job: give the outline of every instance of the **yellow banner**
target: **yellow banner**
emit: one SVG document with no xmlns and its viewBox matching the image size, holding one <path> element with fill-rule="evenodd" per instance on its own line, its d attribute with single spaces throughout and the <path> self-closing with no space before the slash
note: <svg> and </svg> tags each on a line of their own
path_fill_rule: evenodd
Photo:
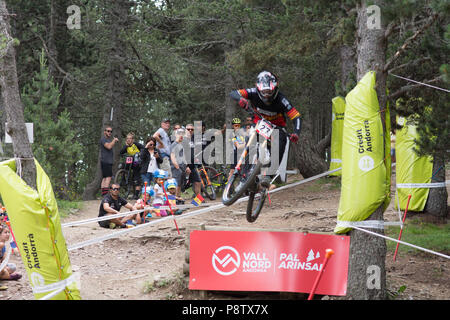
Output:
<svg viewBox="0 0 450 320">
<path fill-rule="evenodd" d="M 333 170 L 337 169 L 341 167 L 342 159 L 342 142 L 344 121 L 345 107 L 345 98 L 339 96 L 332 99 L 332 123 L 331 146 L 331 150 L 330 154 L 331 156 L 331 160 L 329 170 Z M 330 176 L 341 176 L 342 173 L 340 169 L 339 171 L 330 174 Z"/>
<path fill-rule="evenodd" d="M 339 222 L 352 221 L 361 221 L 367 219 L 383 202 L 385 207 L 389 203 L 388 192 L 390 187 L 387 179 L 388 173 L 386 169 L 386 156 L 385 139 L 377 95 L 375 89 L 375 72 L 369 71 L 346 97 L 346 105 L 343 134 L 341 194 L 337 218 L 338 224 L 335 229 L 335 233 L 345 233 L 351 229 L 339 225 Z"/>
<path fill-rule="evenodd" d="M 8 215 L 14 235 L 36 299 L 40 299 L 48 295 L 55 300 L 64 300 L 81 299 L 77 285 L 74 279 L 65 240 L 62 233 L 57 205 L 49 178 L 45 173 L 39 163 L 35 160 L 37 175 L 37 191 L 28 186 L 16 173 L 16 161 L 12 159 L 0 163 L 0 193 L 8 211 Z"/>
<path fill-rule="evenodd" d="M 413 150 L 416 145 L 414 140 L 418 138 L 418 136 L 415 125 L 407 122 L 405 118 L 401 117 L 397 117 L 397 123 L 403 128 L 396 131 L 396 177 L 397 191 L 401 210 L 405 210 L 407 202 L 408 195 L 411 194 L 411 198 L 408 207 L 408 211 L 423 211 L 429 194 L 429 188 L 411 186 L 411 188 L 403 187 L 413 184 L 427 184 L 431 182 L 433 166 L 433 157 L 429 156 L 425 156 L 419 157 Z M 396 196 L 395 206 L 398 208 L 398 200 Z"/>
</svg>

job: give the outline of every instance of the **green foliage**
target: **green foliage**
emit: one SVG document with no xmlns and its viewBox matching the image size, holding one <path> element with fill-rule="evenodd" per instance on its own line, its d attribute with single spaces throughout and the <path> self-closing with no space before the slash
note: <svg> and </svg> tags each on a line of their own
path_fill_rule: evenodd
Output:
<svg viewBox="0 0 450 320">
<path fill-rule="evenodd" d="M 59 199 L 57 198 L 58 211 L 60 215 L 61 219 L 62 218 L 69 216 L 69 215 L 74 213 L 81 209 L 83 205 L 83 202 L 79 201 L 72 201 Z"/>
<path fill-rule="evenodd" d="M 407 218 L 402 234 L 402 241 L 435 251 L 446 254 L 450 253 L 450 244 L 448 240 L 448 236 L 450 231 L 450 224 L 435 224 L 424 222 L 417 218 L 409 220 Z M 386 230 L 386 235 L 393 238 L 398 239 L 399 231 L 399 227 L 388 227 Z M 399 253 L 406 252 L 418 254 L 423 252 L 411 247 L 399 244 Z M 387 249 L 394 253 L 397 243 L 392 241 L 387 241 Z"/>
<path fill-rule="evenodd" d="M 118 88 L 111 88 L 111 60 L 120 63 L 126 78 L 122 90 L 125 95 L 120 129 L 125 134 L 133 130 L 141 142 L 156 130 L 164 116 L 182 124 L 202 119 L 209 127 L 221 127 L 225 119 L 225 110 L 230 107 L 227 97 L 230 89 L 253 86 L 256 74 L 263 69 L 269 69 L 280 77 L 280 88 L 304 116 L 305 124 L 310 124 L 316 141 L 326 136 L 331 118 L 331 99 L 337 95 L 345 96 L 356 83 L 356 67 L 345 87 L 342 86 L 340 48 L 356 46 L 357 1 L 297 0 L 216 0 L 126 1 L 119 4 L 129 6 L 125 13 L 117 13 L 118 1 L 99 0 L 85 1 L 73 0 L 46 1 L 7 0 L 9 10 L 17 16 L 11 20 L 13 37 L 20 41 L 17 50 L 17 64 L 20 86 L 23 90 L 27 117 L 35 123 L 36 154 L 42 162 L 53 164 L 46 169 L 63 189 L 63 194 L 74 192 L 80 194 L 97 170 L 98 144 L 102 120 L 110 116 L 103 114 L 112 92 Z M 444 0 L 387 0 L 381 11 L 383 23 L 395 25 L 388 41 L 387 59 L 393 56 L 409 37 L 423 27 L 435 12 L 440 16 L 429 28 L 409 45 L 392 67 L 399 68 L 394 72 L 420 81 L 443 77 L 432 84 L 449 88 L 450 4 Z M 390 119 L 395 119 L 395 112 L 404 115 L 415 113 L 423 139 L 419 144 L 421 151 L 444 157 L 449 147 L 448 124 L 449 104 L 444 93 L 427 88 L 415 88 L 400 95 L 403 99 Z M 66 8 L 73 3 L 81 8 L 81 30 L 69 30 L 63 23 L 67 17 Z M 49 60 L 49 71 L 43 71 L 37 62 L 44 42 L 52 56 Z M 388 91 L 392 94 L 411 83 L 388 76 Z M 116 35 L 113 27 L 120 21 L 122 28 Z M 118 53 L 114 40 L 122 45 Z M 425 107 L 431 107 L 432 112 L 424 114 Z"/>
<path fill-rule="evenodd" d="M 66 177 L 69 173 L 69 164 L 76 159 L 82 148 L 80 142 L 76 140 L 75 131 L 68 111 L 58 112 L 59 101 L 60 93 L 58 88 L 49 76 L 43 51 L 42 51 L 40 62 L 40 71 L 36 73 L 31 83 L 25 86 L 23 90 L 22 99 L 24 106 L 24 113 L 26 121 L 34 123 L 34 143 L 32 146 L 34 155 L 44 169 L 51 180 L 52 184 L 55 189 L 66 184 Z"/>
</svg>

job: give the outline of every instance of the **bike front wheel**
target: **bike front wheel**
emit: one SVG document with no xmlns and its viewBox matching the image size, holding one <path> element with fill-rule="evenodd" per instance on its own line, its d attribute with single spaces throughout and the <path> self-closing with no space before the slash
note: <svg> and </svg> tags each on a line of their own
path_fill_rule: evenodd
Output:
<svg viewBox="0 0 450 320">
<path fill-rule="evenodd" d="M 214 168 L 210 167 L 205 167 L 205 170 L 205 171 L 201 171 L 200 170 L 201 173 L 200 178 L 202 179 L 203 183 L 204 192 L 209 199 L 211 200 L 215 200 L 216 198 L 216 191 L 214 186 L 212 182 L 212 176 L 213 178 L 216 174 L 217 176 L 217 172 Z M 206 176 L 205 177 L 205 172 L 206 171 L 207 176 L 208 174 L 208 180 Z M 208 182 L 209 179 L 209 184 Z"/>
<path fill-rule="evenodd" d="M 250 193 L 247 206 L 246 217 L 247 221 L 252 223 L 253 222 L 257 219 L 261 211 L 265 201 L 268 192 L 266 188 L 264 188 L 260 193 L 256 193 L 255 191 L 250 192 Z M 253 210 L 253 205 L 256 201 L 256 206 Z"/>
<path fill-rule="evenodd" d="M 230 178 L 223 192 L 222 197 L 222 201 L 224 205 L 230 205 L 237 201 L 238 198 L 242 196 L 247 189 L 254 184 L 257 176 L 262 166 L 261 162 L 257 161 L 257 163 L 253 165 L 243 165 L 240 170 L 236 170 Z"/>
</svg>

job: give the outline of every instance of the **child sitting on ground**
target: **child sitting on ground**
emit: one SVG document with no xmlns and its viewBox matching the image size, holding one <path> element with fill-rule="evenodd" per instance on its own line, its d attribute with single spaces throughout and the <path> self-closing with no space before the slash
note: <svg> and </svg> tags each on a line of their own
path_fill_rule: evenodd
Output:
<svg viewBox="0 0 450 320">
<path fill-rule="evenodd" d="M 155 193 L 154 192 L 153 188 L 149 187 L 142 189 L 141 198 L 137 200 L 137 201 L 135 205 L 137 210 L 141 210 L 145 208 L 144 207 L 152 205 L 151 204 L 151 197 L 153 197 Z M 148 218 L 152 218 L 151 211 L 152 210 L 146 210 L 141 213 L 141 217 L 144 222 L 148 222 Z"/>
<path fill-rule="evenodd" d="M 1 202 L 0 204 L 0 224 L 2 223 L 6 223 L 8 227 L 9 225 L 9 220 L 6 209 L 2 204 Z M 16 256 L 20 256 L 20 254 L 19 250 L 15 241 L 13 240 L 11 243 L 12 253 L 16 255 Z M 13 238 L 14 240 L 14 237 Z"/>
<path fill-rule="evenodd" d="M 154 177 L 156 178 L 154 188 L 154 199 L 152 205 L 152 206 L 156 208 L 152 210 L 152 212 L 155 216 L 159 217 L 163 217 L 167 216 L 167 214 L 166 210 L 156 209 L 164 205 L 164 192 L 163 185 L 166 178 L 167 180 L 168 176 L 168 175 L 166 171 L 162 170 L 156 170 L 154 173 Z"/>
<path fill-rule="evenodd" d="M 6 257 L 6 246 L 7 242 L 11 240 L 10 237 L 10 231 L 7 225 L 2 223 L 0 226 L 0 266 Z M 7 263 L 1 271 L 0 269 L 0 280 L 18 280 L 23 276 L 20 274 L 15 272 L 16 270 L 16 265 L 13 263 Z"/>
<path fill-rule="evenodd" d="M 178 203 L 178 201 L 182 201 L 182 203 L 184 202 L 182 198 L 181 197 L 177 197 L 176 194 L 177 183 L 175 179 L 172 178 L 167 180 L 164 184 L 164 186 L 166 190 L 169 194 L 167 195 L 168 199 L 165 198 L 165 205 L 169 206 L 169 203 L 174 213 L 174 215 L 179 215 L 183 212 L 182 211 L 181 209 L 177 209 L 176 206 Z"/>
</svg>

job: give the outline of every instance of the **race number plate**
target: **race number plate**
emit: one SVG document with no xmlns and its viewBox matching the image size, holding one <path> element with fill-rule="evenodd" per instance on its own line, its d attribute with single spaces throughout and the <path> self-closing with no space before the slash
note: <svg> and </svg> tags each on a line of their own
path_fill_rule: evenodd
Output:
<svg viewBox="0 0 450 320">
<path fill-rule="evenodd" d="M 133 157 L 126 157 L 126 164 L 130 164 L 133 163 Z"/>
<path fill-rule="evenodd" d="M 258 122 L 256 129 L 257 132 L 262 136 L 267 139 L 269 139 L 273 131 L 273 127 L 270 122 L 269 122 L 262 119 Z"/>
</svg>

